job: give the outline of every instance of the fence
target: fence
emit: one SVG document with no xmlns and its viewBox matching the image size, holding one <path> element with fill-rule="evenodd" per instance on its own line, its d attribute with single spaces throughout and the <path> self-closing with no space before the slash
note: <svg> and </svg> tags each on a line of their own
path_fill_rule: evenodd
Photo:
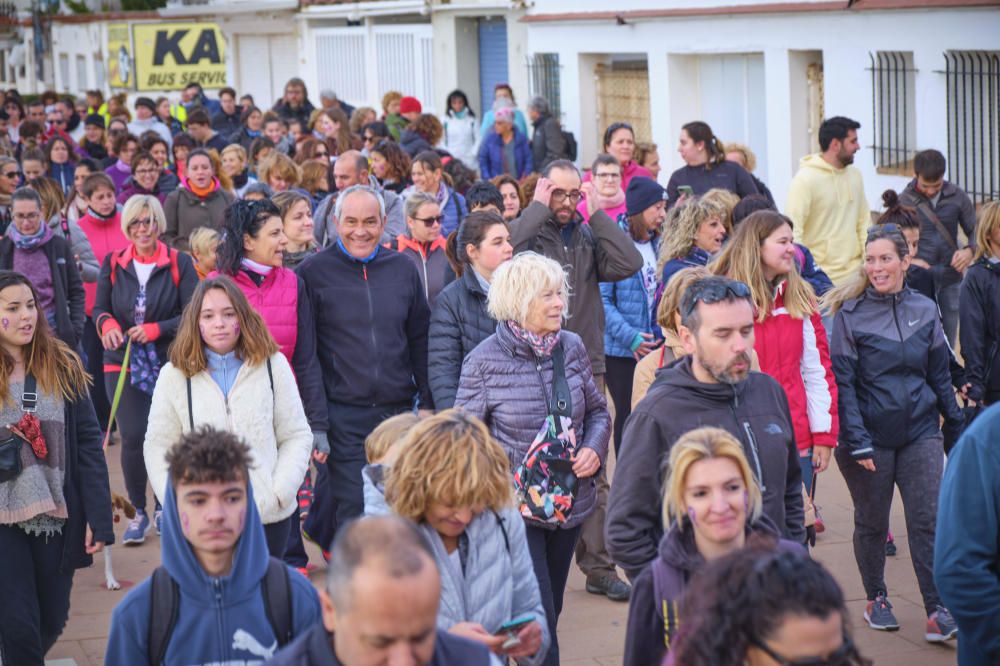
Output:
<svg viewBox="0 0 1000 666">
<path fill-rule="evenodd" d="M 537 53 L 527 57 L 526 65 L 528 72 L 529 88 L 532 97 L 541 96 L 548 101 L 553 117 L 557 118 L 561 117 L 560 68 L 558 54 L 550 53 Z"/>
<path fill-rule="evenodd" d="M 612 65 L 598 64 L 595 69 L 595 78 L 598 112 L 596 132 L 597 136 L 602 136 L 606 127 L 615 122 L 626 122 L 632 125 L 636 141 L 650 141 L 651 135 L 649 77 L 645 62 Z"/>
<path fill-rule="evenodd" d="M 869 53 L 871 64 L 873 129 L 875 142 L 872 146 L 873 162 L 880 172 L 912 174 L 912 158 L 915 151 L 915 115 L 914 78 L 916 71 L 912 65 L 912 52 L 881 51 L 874 54 Z"/>
<path fill-rule="evenodd" d="M 949 51 L 944 53 L 946 69 L 949 179 L 964 189 L 976 203 L 1000 199 L 1000 85 L 1000 55 L 996 52 L 974 51 Z"/>
</svg>

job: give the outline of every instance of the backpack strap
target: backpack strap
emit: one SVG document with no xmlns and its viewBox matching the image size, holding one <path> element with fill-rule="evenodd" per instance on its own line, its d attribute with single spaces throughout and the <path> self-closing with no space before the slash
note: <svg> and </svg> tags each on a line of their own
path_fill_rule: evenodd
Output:
<svg viewBox="0 0 1000 666">
<path fill-rule="evenodd" d="M 669 589 L 678 590 L 683 586 L 682 575 L 675 570 L 669 569 L 658 555 L 650 565 L 653 578 L 653 585 L 654 599 L 658 606 L 664 622 L 664 645 L 669 650 L 672 638 L 675 634 L 679 625 L 679 612 L 677 600 L 668 593 Z"/>
<path fill-rule="evenodd" d="M 266 361 L 266 366 L 269 378 L 270 387 L 273 395 L 274 391 L 274 385 L 272 365 L 269 357 Z"/>
<path fill-rule="evenodd" d="M 261 593 L 263 598 L 265 613 L 278 642 L 279 648 L 289 643 L 293 637 L 293 611 L 288 566 L 282 561 L 270 556 L 266 573 L 261 582 Z"/>
<path fill-rule="evenodd" d="M 190 431 L 194 431 L 193 409 L 192 388 L 191 378 L 187 376 L 186 381 L 187 400 Z"/>
<path fill-rule="evenodd" d="M 157 566 L 152 575 L 151 584 L 149 631 L 147 641 L 147 653 L 150 666 L 157 666 L 164 662 L 167 648 L 178 618 L 179 598 L 179 590 L 177 585 L 163 566 Z"/>
<path fill-rule="evenodd" d="M 60 215 L 60 226 L 63 233 L 65 239 L 70 240 L 71 234 L 68 219 L 66 216 Z"/>
<path fill-rule="evenodd" d="M 178 256 L 178 251 L 167 245 L 167 252 L 170 263 L 171 276 L 175 287 L 179 287 L 180 281 L 180 274 Z"/>
<path fill-rule="evenodd" d="M 559 341 L 552 352 L 553 368 L 552 399 L 550 409 L 553 414 L 572 418 L 572 398 L 565 370 L 565 359 L 562 341 Z"/>
</svg>

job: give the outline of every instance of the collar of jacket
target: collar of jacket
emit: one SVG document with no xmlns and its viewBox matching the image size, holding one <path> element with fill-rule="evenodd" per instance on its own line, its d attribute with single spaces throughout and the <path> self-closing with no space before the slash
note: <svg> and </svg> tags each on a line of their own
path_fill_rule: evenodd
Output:
<svg viewBox="0 0 1000 666">
<path fill-rule="evenodd" d="M 153 256 L 155 265 L 158 267 L 166 266 L 170 263 L 169 250 L 166 244 L 161 241 L 157 241 Z M 116 260 L 118 264 L 122 269 L 126 269 L 131 262 L 136 259 L 134 244 L 130 244 L 125 250 L 119 254 Z"/>
<path fill-rule="evenodd" d="M 861 302 L 866 300 L 887 305 L 896 304 L 902 304 L 913 290 L 905 286 L 900 291 L 887 294 L 880 293 L 872 286 L 867 287 L 862 295 L 843 304 L 842 309 L 846 311 L 852 311 L 856 309 Z"/>
<path fill-rule="evenodd" d="M 445 250 L 447 243 L 446 239 L 440 235 L 433 241 L 429 243 L 418 241 L 405 234 L 402 234 L 397 237 L 397 251 L 402 251 L 405 249 L 410 249 L 419 253 L 425 258 L 430 254 L 438 250 Z"/>
<path fill-rule="evenodd" d="M 477 276 L 475 270 L 470 264 L 465 264 L 461 278 L 467 290 L 473 293 L 481 295 L 485 299 L 487 295 L 483 289 Z"/>
<path fill-rule="evenodd" d="M 377 245 L 371 254 L 364 258 L 359 258 L 355 257 L 348 252 L 341 239 L 338 236 L 336 244 L 338 248 L 345 257 L 355 262 L 366 264 L 372 261 L 377 256 L 381 246 Z"/>
<path fill-rule="evenodd" d="M 693 530 L 689 520 L 686 516 L 683 520 L 683 529 L 680 529 L 677 523 L 672 524 L 662 538 L 659 545 L 659 553 L 662 560 L 669 565 L 685 572 L 689 575 L 694 573 L 703 566 L 705 562 L 704 558 L 697 548 Z M 759 518 L 751 524 L 748 517 L 748 522 L 745 526 L 744 533 L 745 540 L 749 541 L 755 533 L 758 537 L 771 539 L 776 542 L 780 537 L 779 531 L 773 522 L 765 515 L 761 514 Z"/>
<path fill-rule="evenodd" d="M 738 406 L 743 399 L 750 375 L 744 380 L 735 384 L 701 382 L 694 374 L 692 368 L 693 356 L 685 355 L 656 374 L 654 385 L 665 383 L 670 385 L 675 389 L 689 392 L 695 395 L 715 403 Z"/>
<path fill-rule="evenodd" d="M 939 202 L 943 199 L 949 198 L 955 195 L 958 188 L 955 184 L 949 181 L 945 180 L 942 186 L 940 193 Z M 917 179 L 913 178 L 907 185 L 905 189 L 909 191 L 914 195 L 929 203 L 932 199 L 926 196 L 923 192 L 918 189 Z"/>
<path fill-rule="evenodd" d="M 497 325 L 496 332 L 497 340 L 502 349 L 513 357 L 520 358 L 534 362 L 539 360 L 536 356 L 530 344 L 516 336 L 509 327 L 506 322 L 501 322 Z"/>
</svg>

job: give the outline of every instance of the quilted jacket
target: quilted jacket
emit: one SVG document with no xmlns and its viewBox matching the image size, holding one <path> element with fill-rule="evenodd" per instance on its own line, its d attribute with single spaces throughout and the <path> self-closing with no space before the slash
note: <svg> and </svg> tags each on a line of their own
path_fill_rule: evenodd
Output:
<svg viewBox="0 0 1000 666">
<path fill-rule="evenodd" d="M 551 357 L 537 359 L 529 345 L 515 337 L 508 325 L 500 324 L 495 333 L 473 350 L 464 363 L 455 404 L 483 420 L 490 429 L 492 435 L 506 451 L 513 470 L 521 463 L 548 414 L 547 398 L 552 392 L 553 363 Z M 560 334 L 565 355 L 565 371 L 571 394 L 573 421 L 578 447 L 590 448 L 596 452 L 603 465 L 606 459 L 611 428 L 611 422 L 604 395 L 597 389 L 586 351 L 580 337 L 564 329 Z M 596 501 L 596 476 L 580 480 L 572 514 L 562 527 L 569 529 L 579 525 L 593 511 Z"/>
<path fill-rule="evenodd" d="M 624 280 L 601 283 L 600 288 L 605 317 L 604 349 L 607 356 L 632 358 L 633 344 L 640 333 L 657 334 L 659 329 L 654 320 L 641 270 Z M 658 251 L 658 239 L 652 241 L 654 256 Z"/>
<path fill-rule="evenodd" d="M 462 276 L 444 288 L 439 295 L 431 315 L 428 346 L 428 370 L 430 386 L 436 409 L 445 409 L 453 407 L 464 360 L 478 344 L 496 332 L 496 322 L 487 311 L 487 297 L 472 269 L 467 267 Z"/>
</svg>

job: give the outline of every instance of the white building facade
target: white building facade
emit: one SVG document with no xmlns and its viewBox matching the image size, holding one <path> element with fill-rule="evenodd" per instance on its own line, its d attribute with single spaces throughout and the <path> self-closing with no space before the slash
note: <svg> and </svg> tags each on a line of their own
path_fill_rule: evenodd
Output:
<svg viewBox="0 0 1000 666">
<path fill-rule="evenodd" d="M 658 144 L 664 185 L 673 170 L 683 165 L 676 151 L 681 125 L 694 119 L 708 122 L 720 139 L 748 144 L 758 156 L 757 172 L 782 206 L 800 158 L 818 149 L 816 133 L 822 117 L 847 116 L 863 124 L 859 134 L 863 148 L 854 161 L 863 174 L 869 203 L 876 209 L 883 189 L 903 187 L 911 174 L 913 152 L 934 147 L 949 155 L 949 177 L 983 200 L 1000 196 L 1000 3 L 982 0 L 923 0 L 774 3 L 730 0 L 725 7 L 706 6 L 704 2 L 624 0 L 611 9 L 601 0 L 579 0 L 571 6 L 561 0 L 536 0 L 527 17 L 529 53 L 557 65 L 557 82 L 548 81 L 547 93 L 559 95 L 563 124 L 578 135 L 581 163 L 587 166 L 600 149 L 601 132 L 610 120 L 631 120 L 640 139 Z"/>
</svg>

